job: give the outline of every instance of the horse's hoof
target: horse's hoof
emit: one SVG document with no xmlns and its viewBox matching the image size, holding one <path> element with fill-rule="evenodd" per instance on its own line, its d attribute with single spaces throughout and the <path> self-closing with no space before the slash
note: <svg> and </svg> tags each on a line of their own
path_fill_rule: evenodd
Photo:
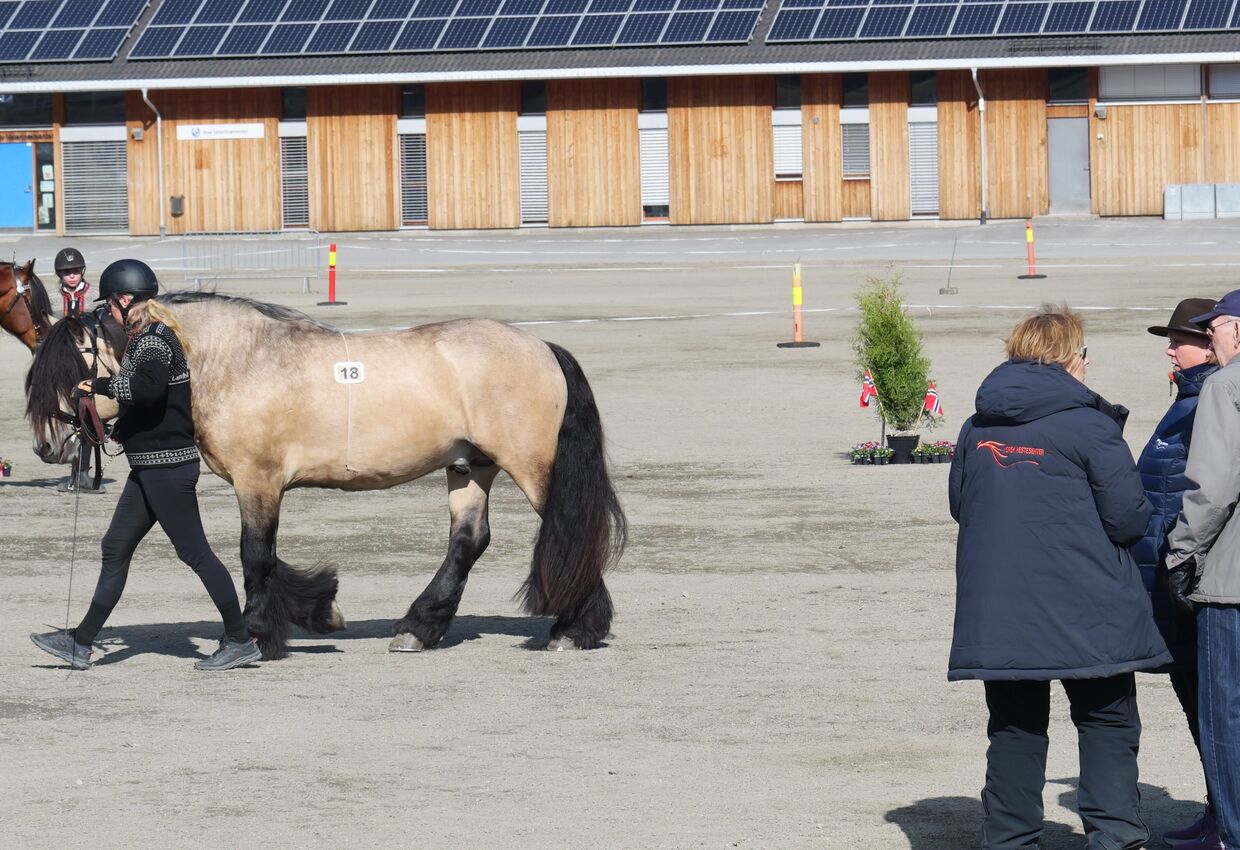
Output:
<svg viewBox="0 0 1240 850">
<path fill-rule="evenodd" d="M 347 627 L 347 622 L 343 614 L 337 604 L 333 601 L 327 623 L 331 631 L 344 631 Z"/>
<path fill-rule="evenodd" d="M 551 640 L 547 646 L 547 650 L 559 652 L 569 650 L 575 650 L 579 648 L 572 638 L 565 636 L 561 636 Z"/>
<path fill-rule="evenodd" d="M 420 652 L 424 650 L 425 646 L 417 637 L 410 633 L 404 633 L 395 635 L 389 644 L 389 652 Z"/>
</svg>

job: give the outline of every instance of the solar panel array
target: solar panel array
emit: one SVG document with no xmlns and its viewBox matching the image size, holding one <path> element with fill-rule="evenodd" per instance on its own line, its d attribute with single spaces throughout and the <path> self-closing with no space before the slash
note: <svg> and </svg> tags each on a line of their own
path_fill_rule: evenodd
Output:
<svg viewBox="0 0 1240 850">
<path fill-rule="evenodd" d="M 767 37 L 768 42 L 835 41 L 867 39 L 885 40 L 954 37 L 1146 33 L 1240 29 L 1240 5 L 1234 0 L 1008 0 L 999 3 L 994 0 L 784 0 Z"/>
<path fill-rule="evenodd" d="M 128 57 L 132 59 L 229 57 L 569 48 L 720 43 L 746 43 L 750 37 L 767 0 L 165 0 Z"/>
<path fill-rule="evenodd" d="M 27 0 L 23 2 L 0 2 L 0 62 L 109 61 L 115 57 L 124 40 L 149 4 L 149 0 Z"/>
</svg>

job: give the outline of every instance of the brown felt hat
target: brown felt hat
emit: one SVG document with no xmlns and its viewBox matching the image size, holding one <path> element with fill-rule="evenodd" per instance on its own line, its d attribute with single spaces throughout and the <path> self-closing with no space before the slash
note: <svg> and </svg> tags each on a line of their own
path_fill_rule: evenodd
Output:
<svg viewBox="0 0 1240 850">
<path fill-rule="evenodd" d="M 1166 326 L 1156 326 L 1147 328 L 1150 334 L 1167 337 L 1172 331 L 1197 335 L 1206 338 L 1207 334 L 1201 326 L 1193 323 L 1189 320 L 1208 312 L 1214 308 L 1216 300 L 1207 298 L 1190 298 L 1181 301 L 1175 308 L 1169 321 Z"/>
</svg>

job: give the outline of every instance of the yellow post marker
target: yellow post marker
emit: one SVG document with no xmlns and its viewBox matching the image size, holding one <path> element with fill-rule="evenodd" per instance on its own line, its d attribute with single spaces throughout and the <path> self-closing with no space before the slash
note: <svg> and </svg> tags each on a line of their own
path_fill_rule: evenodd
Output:
<svg viewBox="0 0 1240 850">
<path fill-rule="evenodd" d="M 792 297 L 793 309 L 793 341 L 777 343 L 778 348 L 819 347 L 819 342 L 806 342 L 803 337 L 803 293 L 801 269 L 801 262 L 795 262 L 793 269 Z"/>
<path fill-rule="evenodd" d="M 1045 279 L 1046 275 L 1036 273 L 1035 263 L 1034 242 L 1033 227 L 1032 220 L 1026 220 L 1026 233 L 1028 273 L 1023 275 L 1018 275 L 1018 279 L 1026 280 L 1033 279 Z"/>
</svg>

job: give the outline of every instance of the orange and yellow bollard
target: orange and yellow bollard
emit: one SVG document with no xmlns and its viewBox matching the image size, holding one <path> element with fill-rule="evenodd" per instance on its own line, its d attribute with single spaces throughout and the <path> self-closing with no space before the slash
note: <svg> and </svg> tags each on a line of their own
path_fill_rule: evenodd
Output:
<svg viewBox="0 0 1240 850">
<path fill-rule="evenodd" d="M 801 263 L 795 262 L 793 269 L 792 300 L 793 304 L 793 341 L 777 343 L 777 347 L 786 348 L 809 347 L 819 347 L 819 342 L 805 341 L 803 335 L 803 292 L 801 270 Z"/>
<path fill-rule="evenodd" d="M 1018 279 L 1024 280 L 1035 279 L 1045 279 L 1046 275 L 1036 273 L 1033 225 L 1031 220 L 1026 220 L 1026 233 L 1028 273 L 1023 275 L 1018 275 Z"/>
<path fill-rule="evenodd" d="M 324 302 L 318 302 L 318 306 L 336 306 L 348 304 L 345 302 L 336 300 L 336 275 L 337 253 L 337 247 L 334 243 L 329 246 L 328 263 L 329 267 L 328 272 L 329 289 L 328 300 Z"/>
</svg>

